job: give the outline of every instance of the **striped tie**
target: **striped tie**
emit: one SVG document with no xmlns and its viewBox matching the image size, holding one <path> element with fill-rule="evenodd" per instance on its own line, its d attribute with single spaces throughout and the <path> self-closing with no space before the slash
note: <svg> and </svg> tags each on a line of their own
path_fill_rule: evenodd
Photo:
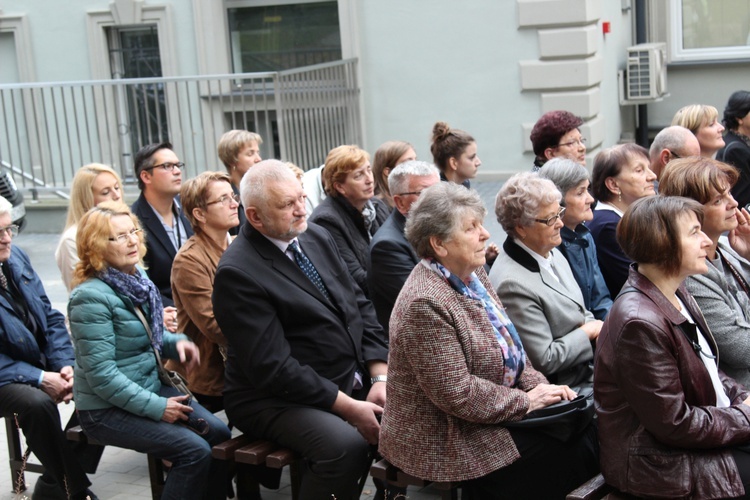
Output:
<svg viewBox="0 0 750 500">
<path fill-rule="evenodd" d="M 0 263 L 0 285 L 5 291 L 9 290 L 9 285 L 6 277 L 4 271 L 4 267 L 3 263 Z"/>
<path fill-rule="evenodd" d="M 296 240 L 293 240 L 288 247 L 292 252 L 299 267 L 308 278 L 321 292 L 330 302 L 330 296 L 319 274 L 312 263 L 301 250 Z"/>
</svg>

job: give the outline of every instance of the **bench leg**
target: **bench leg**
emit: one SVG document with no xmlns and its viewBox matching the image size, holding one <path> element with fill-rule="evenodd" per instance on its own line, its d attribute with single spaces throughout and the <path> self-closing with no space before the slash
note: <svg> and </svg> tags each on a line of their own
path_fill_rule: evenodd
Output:
<svg viewBox="0 0 750 500">
<path fill-rule="evenodd" d="M 9 463 L 11 475 L 11 482 L 15 492 L 19 493 L 26 490 L 25 477 L 23 468 L 24 458 L 21 449 L 21 445 L 19 431 L 16 426 L 14 417 L 5 417 L 7 441 L 8 447 Z"/>
<path fill-rule="evenodd" d="M 149 454 L 147 455 L 152 498 L 154 500 L 160 500 L 161 498 L 165 483 L 165 473 L 163 464 L 161 459 L 155 457 Z"/>
</svg>

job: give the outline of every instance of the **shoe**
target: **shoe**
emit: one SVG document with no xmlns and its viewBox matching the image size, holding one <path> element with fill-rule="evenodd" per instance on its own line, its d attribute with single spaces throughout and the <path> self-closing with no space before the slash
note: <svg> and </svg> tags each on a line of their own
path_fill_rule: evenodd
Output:
<svg viewBox="0 0 750 500">
<path fill-rule="evenodd" d="M 64 491 L 60 488 L 55 480 L 45 472 L 37 481 L 32 496 L 32 500 L 66 500 L 67 496 Z"/>
</svg>

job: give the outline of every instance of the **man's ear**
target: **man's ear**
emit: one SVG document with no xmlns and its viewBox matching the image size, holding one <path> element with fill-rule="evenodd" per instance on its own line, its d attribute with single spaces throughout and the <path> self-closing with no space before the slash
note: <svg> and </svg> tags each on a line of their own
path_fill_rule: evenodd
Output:
<svg viewBox="0 0 750 500">
<path fill-rule="evenodd" d="M 253 227 L 258 228 L 263 227 L 262 219 L 260 217 L 256 207 L 252 206 L 245 208 L 245 214 L 248 221 Z"/>
<path fill-rule="evenodd" d="M 151 175 L 150 172 L 144 169 L 140 171 L 139 177 L 144 184 L 150 184 L 151 179 Z"/>
</svg>

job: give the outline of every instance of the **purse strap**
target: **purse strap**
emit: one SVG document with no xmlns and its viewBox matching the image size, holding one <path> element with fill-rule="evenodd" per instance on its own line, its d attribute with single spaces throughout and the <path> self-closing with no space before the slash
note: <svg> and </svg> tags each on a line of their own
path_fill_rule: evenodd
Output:
<svg viewBox="0 0 750 500">
<path fill-rule="evenodd" d="M 162 363 L 161 355 L 153 344 L 153 337 L 151 329 L 140 306 L 135 306 L 135 310 L 136 314 L 144 327 L 148 335 L 152 349 L 156 358 L 157 364 L 158 369 L 160 372 L 165 369 Z"/>
<path fill-rule="evenodd" d="M 731 273 L 746 295 L 750 296 L 750 286 L 745 279 L 741 274 L 729 260 L 725 257 L 717 246 L 716 251 L 721 259 L 723 264 L 729 269 Z"/>
</svg>

